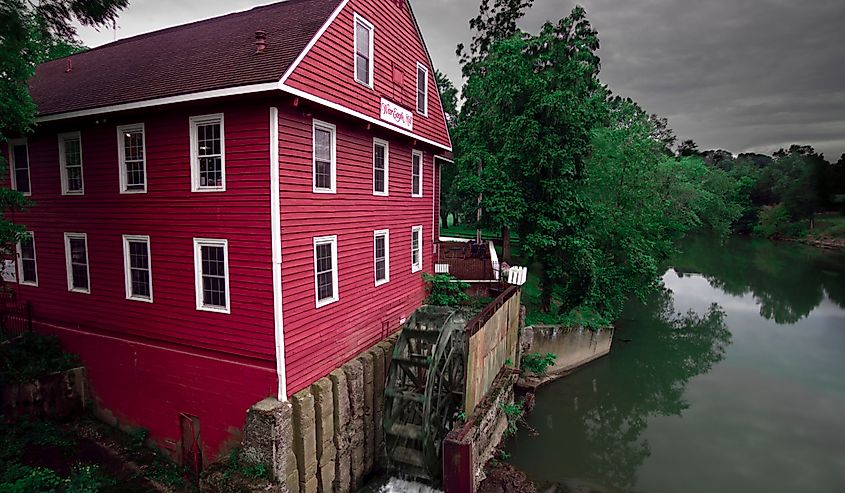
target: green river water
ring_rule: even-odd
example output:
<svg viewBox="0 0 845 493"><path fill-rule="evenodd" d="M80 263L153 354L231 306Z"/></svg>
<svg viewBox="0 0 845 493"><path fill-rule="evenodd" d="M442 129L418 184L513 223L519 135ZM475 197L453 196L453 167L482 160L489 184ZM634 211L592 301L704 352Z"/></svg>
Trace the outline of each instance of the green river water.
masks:
<svg viewBox="0 0 845 493"><path fill-rule="evenodd" d="M570 376L539 389L535 408L525 419L536 432L524 429L505 443L510 461L534 480L561 483L572 491L665 493L670 492L804 492L845 493L845 253L819 250L801 245L741 239L724 240L698 239L686 243L663 278L667 291L644 304L630 304L617 328L611 353Z"/></svg>

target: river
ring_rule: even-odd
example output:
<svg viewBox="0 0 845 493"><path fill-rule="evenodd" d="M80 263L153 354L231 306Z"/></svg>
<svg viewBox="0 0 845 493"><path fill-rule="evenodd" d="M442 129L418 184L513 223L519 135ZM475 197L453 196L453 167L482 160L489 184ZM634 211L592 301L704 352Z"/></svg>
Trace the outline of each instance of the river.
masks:
<svg viewBox="0 0 845 493"><path fill-rule="evenodd" d="M534 480L561 483L576 491L668 493L673 492L762 492L845 493L845 254L800 245L743 239L716 240L700 238L687 242L662 279L667 290L644 303L630 303L618 325L611 353L581 370L538 391L534 410L527 417L528 426L506 442L509 461Z"/></svg>

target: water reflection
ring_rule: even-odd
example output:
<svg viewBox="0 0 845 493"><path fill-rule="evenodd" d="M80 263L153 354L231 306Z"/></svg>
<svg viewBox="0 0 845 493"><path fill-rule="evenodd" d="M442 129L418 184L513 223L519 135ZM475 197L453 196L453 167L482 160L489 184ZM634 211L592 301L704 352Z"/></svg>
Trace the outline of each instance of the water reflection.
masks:
<svg viewBox="0 0 845 493"><path fill-rule="evenodd" d="M806 317L827 297L841 308L845 308L845 283L842 278L845 273L845 255L793 244L731 238L724 241L721 248L714 248L714 240L706 238L697 238L682 244L682 252L672 264L678 272L700 273L715 287L735 296L752 294L759 305L760 315L779 324L793 324Z"/></svg>
<svg viewBox="0 0 845 493"><path fill-rule="evenodd" d="M617 334L613 358L602 360L582 371L592 374L561 383L571 384L542 390L537 399L537 406L529 419L540 434L536 437L521 436L508 446L514 451L514 465L525 469L534 478L559 481L561 476L543 478L544 472L567 470L578 471L574 482L579 485L590 484L597 479L612 491L617 489L628 490L634 487L638 470L650 454L649 442L641 437L651 417L658 416L679 416L689 406L684 397L685 386L692 378L707 371L725 357L726 348L731 344L731 334L725 323L725 314L719 306L714 304L703 314L675 312L671 291L666 290L655 295L646 306L634 305L630 306ZM649 330L636 332L636 338L625 344L625 326L633 323ZM522 455L519 448L523 446L548 451L539 457L535 453ZM566 428L565 436L561 436L558 424ZM562 447L578 453L561 453Z"/></svg>

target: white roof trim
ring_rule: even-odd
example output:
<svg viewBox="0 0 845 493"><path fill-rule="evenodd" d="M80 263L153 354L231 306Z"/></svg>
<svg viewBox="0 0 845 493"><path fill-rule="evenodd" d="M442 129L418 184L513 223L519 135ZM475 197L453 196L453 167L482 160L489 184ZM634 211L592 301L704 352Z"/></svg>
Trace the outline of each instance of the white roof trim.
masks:
<svg viewBox="0 0 845 493"><path fill-rule="evenodd" d="M343 0L306 46L281 78L280 83L284 84L298 66L324 33L329 27L348 3L350 0Z"/></svg>
<svg viewBox="0 0 845 493"><path fill-rule="evenodd" d="M121 104L76 111L46 115L36 117L36 122L39 123L123 111L205 99L277 90L280 86L275 82L233 87L160 98L130 103Z"/></svg>
<svg viewBox="0 0 845 493"><path fill-rule="evenodd" d="M280 89L288 93L322 105L354 117L361 119L370 123L393 131L449 152L451 152L452 148L423 137L390 124L346 107L284 84L284 83L279 84Z"/></svg>

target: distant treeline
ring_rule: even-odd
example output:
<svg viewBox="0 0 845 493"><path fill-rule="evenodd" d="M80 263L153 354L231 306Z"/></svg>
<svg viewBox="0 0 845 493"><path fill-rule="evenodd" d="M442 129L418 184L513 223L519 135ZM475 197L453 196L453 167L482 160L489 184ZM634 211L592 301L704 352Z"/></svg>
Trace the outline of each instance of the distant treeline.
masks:
<svg viewBox="0 0 845 493"><path fill-rule="evenodd" d="M776 152L771 156L754 153L745 153L735 156L724 150L698 151L694 142L687 140L680 144L677 151L680 156L700 156L708 166L722 170L737 183L735 200L742 208L742 213L733 225L733 231L740 234L754 234L767 237L784 236L798 236L813 228L816 214L820 212L845 210L845 153L835 162L831 163L809 145L794 145Z"/></svg>

